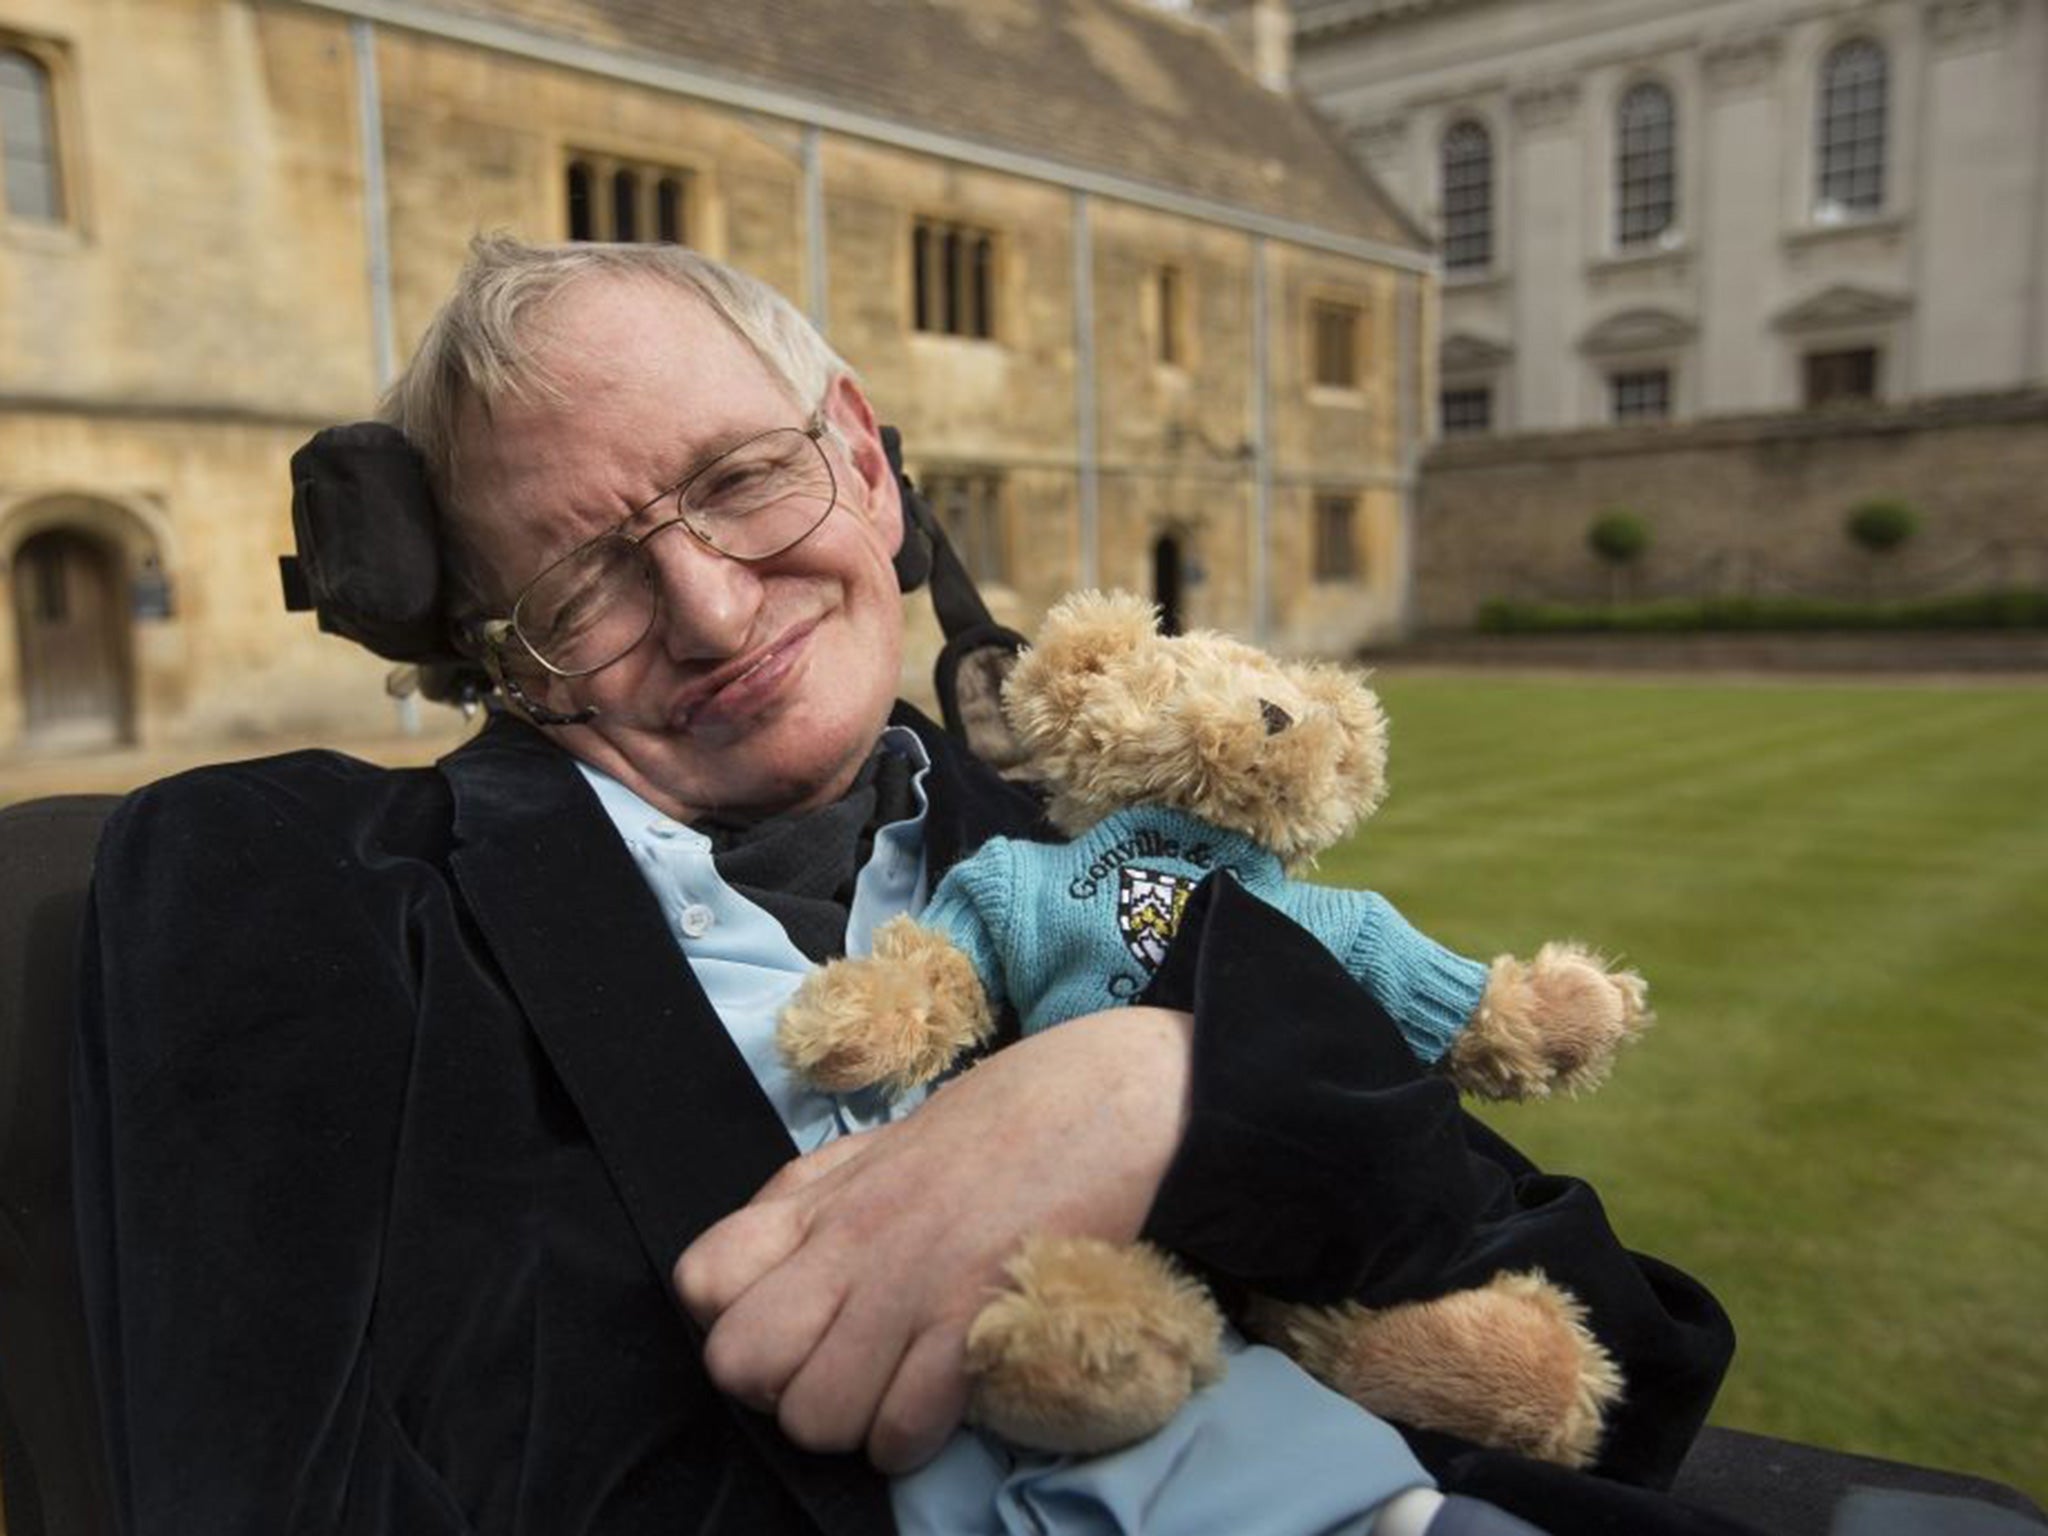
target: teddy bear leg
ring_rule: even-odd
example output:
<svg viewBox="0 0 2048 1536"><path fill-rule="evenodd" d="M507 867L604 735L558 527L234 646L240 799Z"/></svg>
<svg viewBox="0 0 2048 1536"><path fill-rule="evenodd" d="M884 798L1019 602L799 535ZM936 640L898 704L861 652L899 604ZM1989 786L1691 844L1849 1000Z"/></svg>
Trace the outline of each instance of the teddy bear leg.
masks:
<svg viewBox="0 0 2048 1536"><path fill-rule="evenodd" d="M1086 1238L1038 1237L1028 1240L1007 1265L1008 1286L980 1311L968 1332L967 1361L972 1393L969 1419L1021 1446L1057 1452L1095 1454L1137 1441L1164 1425L1195 1390L1220 1376L1221 1315L1205 1290L1158 1251L1144 1244L1119 1245Z"/></svg>
<svg viewBox="0 0 2048 1536"><path fill-rule="evenodd" d="M811 973L785 1007L778 1025L778 1047L793 1070L816 1087L839 1093L881 1084L896 1095L939 1075L963 1049L986 1040L993 1031L993 1016L971 961L943 937L899 916L878 927L871 956L839 960Z"/></svg>
<svg viewBox="0 0 2048 1536"><path fill-rule="evenodd" d="M1644 980L1633 971L1612 971L1601 957L1576 943L1546 943L1531 962L1504 955L1493 960L1480 1004L1445 1059L1451 1077L1463 1090L1492 1099L1542 1098L1560 1090L1568 1094L1597 1086L1605 1078L1617 1050L1652 1023Z"/></svg>
<svg viewBox="0 0 2048 1536"><path fill-rule="evenodd" d="M1336 1307L1307 1307L1258 1299L1247 1322L1257 1336L1281 1348L1327 1385L1382 1417L1574 1468L1589 1464L1598 1448L1607 1412L1623 1393L1619 1368L1587 1328L1585 1310L1568 1292L1535 1272L1499 1274L1485 1285L1434 1299L1374 1310L1352 1302Z"/></svg>

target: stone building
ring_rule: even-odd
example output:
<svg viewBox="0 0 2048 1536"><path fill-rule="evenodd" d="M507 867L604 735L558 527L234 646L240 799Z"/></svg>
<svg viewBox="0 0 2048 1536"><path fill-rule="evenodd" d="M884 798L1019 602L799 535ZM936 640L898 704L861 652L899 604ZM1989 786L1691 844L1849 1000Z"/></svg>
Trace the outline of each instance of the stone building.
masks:
<svg viewBox="0 0 2048 1536"><path fill-rule="evenodd" d="M1601 505L1632 505L1654 523L1652 587L1817 590L1847 581L1843 510L1857 496L1913 497L1927 514L1915 560L2006 583L2047 544L2048 407L2048 0L1296 0L1297 75L1373 173L1442 243L1439 422L1417 534L1417 618L1427 626L1461 622L1483 596L1581 595L1597 581L1582 535ZM1997 494L1963 490L1987 445L2005 460Z"/></svg>
<svg viewBox="0 0 2048 1536"><path fill-rule="evenodd" d="M799 301L854 363L1004 616L1026 625L1066 586L1103 581L1155 594L1182 622L1229 626L1289 650L1340 650L1397 626L1404 599L1404 522L1429 399L1433 263L1422 240L1298 102L1259 83L1221 28L1112 0L769 0L747 6L656 6L608 0L0 0L0 565L0 754L126 739L152 743L390 726L379 664L279 608L275 560L290 545L285 459L317 426L367 415L480 229L530 238L680 239L764 277ZM916 688L935 638L926 628L905 680Z"/></svg>

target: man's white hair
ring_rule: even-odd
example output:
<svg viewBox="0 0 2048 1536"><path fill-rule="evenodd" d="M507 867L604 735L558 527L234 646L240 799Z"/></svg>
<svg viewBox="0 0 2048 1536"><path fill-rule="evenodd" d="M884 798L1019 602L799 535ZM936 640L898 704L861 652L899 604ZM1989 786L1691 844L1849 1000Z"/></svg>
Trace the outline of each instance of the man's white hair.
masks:
<svg viewBox="0 0 2048 1536"><path fill-rule="evenodd" d="M403 432L424 458L430 483L443 510L442 531L453 616L470 618L491 596L480 591L474 560L454 534L448 514L462 503L456 432L466 406L474 401L486 410L506 398L560 398L527 334L530 318L567 285L594 274L661 281L698 298L742 339L803 410L819 408L835 379L852 371L803 315L771 286L684 247L670 244L528 244L504 233L475 236L453 292L430 323L411 359L383 397L379 416Z"/></svg>

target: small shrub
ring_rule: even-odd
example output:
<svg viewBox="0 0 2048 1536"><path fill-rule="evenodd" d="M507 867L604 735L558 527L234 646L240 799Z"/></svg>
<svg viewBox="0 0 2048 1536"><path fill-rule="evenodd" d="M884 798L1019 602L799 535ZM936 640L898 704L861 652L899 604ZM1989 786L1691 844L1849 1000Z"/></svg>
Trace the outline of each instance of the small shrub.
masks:
<svg viewBox="0 0 2048 1536"><path fill-rule="evenodd" d="M1845 523L1845 531L1854 543L1873 554L1883 554L1895 549L1909 540L1919 529L1920 515L1911 505L1901 501L1878 499L1860 503L1850 510Z"/></svg>
<svg viewBox="0 0 2048 1536"><path fill-rule="evenodd" d="M1651 533L1648 523L1636 513L1618 509L1609 511L1597 516L1588 529L1587 542L1592 551L1603 560L1618 566L1628 565L1640 559L1651 543Z"/></svg>

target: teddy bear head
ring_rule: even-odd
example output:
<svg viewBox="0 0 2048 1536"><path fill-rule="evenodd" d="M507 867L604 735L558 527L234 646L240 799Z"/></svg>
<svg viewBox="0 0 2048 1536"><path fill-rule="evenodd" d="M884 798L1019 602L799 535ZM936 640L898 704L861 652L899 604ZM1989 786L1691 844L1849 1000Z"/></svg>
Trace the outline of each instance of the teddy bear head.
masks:
<svg viewBox="0 0 2048 1536"><path fill-rule="evenodd" d="M1140 805L1165 805L1246 835L1296 868L1342 838L1378 805L1384 791L1386 725L1376 697L1355 672L1327 663L1286 662L1228 636L1202 630L1172 637L1158 634L1152 605L1130 594L1085 592L1063 599L1049 614L1034 645L1019 658L1003 688L1004 716L1051 791L1048 815L1069 836L1116 811Z"/></svg>

